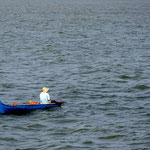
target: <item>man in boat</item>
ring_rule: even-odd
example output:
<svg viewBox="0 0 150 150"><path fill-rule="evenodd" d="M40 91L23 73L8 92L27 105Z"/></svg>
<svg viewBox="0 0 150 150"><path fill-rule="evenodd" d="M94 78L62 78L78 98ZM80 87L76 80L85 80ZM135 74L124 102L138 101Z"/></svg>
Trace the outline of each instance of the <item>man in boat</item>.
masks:
<svg viewBox="0 0 150 150"><path fill-rule="evenodd" d="M49 104L50 102L50 95L46 92L48 92L49 88L44 87L43 86L42 91L40 95L40 104Z"/></svg>

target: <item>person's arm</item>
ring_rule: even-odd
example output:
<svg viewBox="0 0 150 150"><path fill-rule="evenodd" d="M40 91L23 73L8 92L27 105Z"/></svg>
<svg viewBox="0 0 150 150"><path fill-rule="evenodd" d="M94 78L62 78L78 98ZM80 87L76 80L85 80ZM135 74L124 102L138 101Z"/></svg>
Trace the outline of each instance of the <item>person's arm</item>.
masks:
<svg viewBox="0 0 150 150"><path fill-rule="evenodd" d="M50 100L50 96L47 92L47 99Z"/></svg>

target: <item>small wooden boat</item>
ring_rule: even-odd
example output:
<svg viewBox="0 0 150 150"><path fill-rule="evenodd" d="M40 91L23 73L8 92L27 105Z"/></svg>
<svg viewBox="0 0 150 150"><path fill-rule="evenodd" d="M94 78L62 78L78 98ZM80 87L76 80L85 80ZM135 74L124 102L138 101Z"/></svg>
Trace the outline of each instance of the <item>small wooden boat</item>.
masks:
<svg viewBox="0 0 150 150"><path fill-rule="evenodd" d="M44 110L54 107L61 107L61 105L65 102L60 100L58 101L52 100L54 101L50 101L52 102L48 104L23 104L9 105L3 104L0 100L0 114L12 114L19 115L28 113L34 110Z"/></svg>

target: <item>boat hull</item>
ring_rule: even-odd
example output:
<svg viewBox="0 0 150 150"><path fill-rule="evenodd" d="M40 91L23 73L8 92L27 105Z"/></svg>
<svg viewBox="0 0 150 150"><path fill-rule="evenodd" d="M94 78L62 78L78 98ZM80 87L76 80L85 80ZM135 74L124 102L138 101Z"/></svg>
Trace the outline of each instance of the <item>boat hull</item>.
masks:
<svg viewBox="0 0 150 150"><path fill-rule="evenodd" d="M12 114L19 115L28 113L34 110L45 110L51 108L57 107L61 107L62 102L59 101L59 102L47 104L33 104L27 105L29 104L25 105L27 104L23 105L18 105L14 106L8 105L3 104L0 100L0 114Z"/></svg>

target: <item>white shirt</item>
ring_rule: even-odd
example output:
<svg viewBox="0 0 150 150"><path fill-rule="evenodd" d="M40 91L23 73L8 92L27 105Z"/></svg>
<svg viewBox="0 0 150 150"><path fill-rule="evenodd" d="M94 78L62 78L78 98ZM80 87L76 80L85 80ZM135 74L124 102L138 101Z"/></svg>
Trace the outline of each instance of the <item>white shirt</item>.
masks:
<svg viewBox="0 0 150 150"><path fill-rule="evenodd" d="M40 104L47 104L48 102L49 99L50 101L50 97L48 93L43 93L43 91L40 95Z"/></svg>

